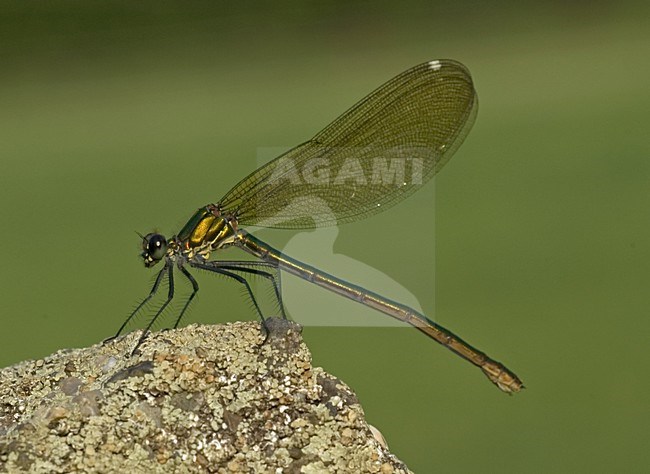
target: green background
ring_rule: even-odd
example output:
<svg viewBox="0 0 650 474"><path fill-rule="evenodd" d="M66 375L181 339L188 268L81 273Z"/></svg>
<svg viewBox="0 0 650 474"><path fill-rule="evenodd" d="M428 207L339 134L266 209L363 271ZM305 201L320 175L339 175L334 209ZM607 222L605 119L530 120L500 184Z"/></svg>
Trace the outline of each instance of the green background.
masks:
<svg viewBox="0 0 650 474"><path fill-rule="evenodd" d="M260 162L265 149L291 146L304 141L377 86L408 67L435 58L456 58L471 69L480 100L479 119L464 145L433 184L386 213L340 228L333 249L386 275L413 294L426 313L519 373L528 389L512 398L500 393L477 370L412 329L367 327L306 327L304 333L317 364L341 378L357 392L369 421L383 432L393 452L417 472L644 472L650 464L649 438L650 138L650 4L646 2L272 2L266 3L126 2L0 2L0 225L2 232L0 366L44 356L60 348L91 345L114 333L135 303L147 293L153 273L137 259L139 240L134 231L176 232L197 207L216 200ZM208 323L255 318L234 284L199 274L202 292L186 321ZM287 300L307 299L313 289L286 276ZM310 308L324 322L339 298L322 291L325 303ZM265 230L258 235L281 248L293 233ZM373 313L352 303L344 303L350 318ZM297 258L320 263L317 251L307 250ZM346 269L326 265L326 269L346 278Z"/></svg>

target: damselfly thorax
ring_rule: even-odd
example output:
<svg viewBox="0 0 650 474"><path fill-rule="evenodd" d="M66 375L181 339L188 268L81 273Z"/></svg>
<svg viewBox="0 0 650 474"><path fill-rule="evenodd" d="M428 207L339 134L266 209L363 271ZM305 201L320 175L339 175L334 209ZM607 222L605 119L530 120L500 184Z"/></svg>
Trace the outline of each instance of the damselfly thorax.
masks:
<svg viewBox="0 0 650 474"><path fill-rule="evenodd" d="M191 217L175 238L171 239L175 248L169 250L175 253L179 253L188 259L194 258L198 255L207 261L211 252L234 244L238 237L237 224L236 218L232 215L223 214L217 205L211 204L197 210L195 214Z"/></svg>

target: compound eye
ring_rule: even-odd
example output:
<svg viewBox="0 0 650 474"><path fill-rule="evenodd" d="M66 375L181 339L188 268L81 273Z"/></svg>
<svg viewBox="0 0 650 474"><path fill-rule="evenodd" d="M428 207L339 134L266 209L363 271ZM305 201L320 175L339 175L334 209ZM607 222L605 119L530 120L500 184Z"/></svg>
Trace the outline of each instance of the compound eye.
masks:
<svg viewBox="0 0 650 474"><path fill-rule="evenodd" d="M144 249L150 258L154 261L158 261L162 259L165 255L167 250L167 242L164 236L157 234L149 234L144 238L143 245Z"/></svg>

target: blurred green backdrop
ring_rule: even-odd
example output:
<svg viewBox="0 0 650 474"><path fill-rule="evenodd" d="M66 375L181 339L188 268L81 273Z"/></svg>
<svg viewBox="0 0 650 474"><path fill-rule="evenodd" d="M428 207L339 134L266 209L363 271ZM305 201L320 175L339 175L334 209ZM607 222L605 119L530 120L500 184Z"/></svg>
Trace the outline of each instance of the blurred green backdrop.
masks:
<svg viewBox="0 0 650 474"><path fill-rule="evenodd" d="M649 376L650 141L648 137L650 102L650 3L634 2L227 2L4 2L0 3L0 224L2 231L0 366L44 356L60 348L91 345L114 333L135 302L147 293L152 275L137 258L139 240L134 231L176 231L198 206L214 201L260 163L260 150L303 142L377 86L408 67L435 58L457 58L471 69L481 103L477 123L465 144L432 185L384 214L340 228L333 250L384 273L414 294L425 312L516 371L529 388L513 398L500 393L477 370L410 328L305 328L305 334L316 364L344 379L359 395L369 420L384 433L392 450L416 472L642 472L648 469ZM202 292L187 321L208 323L254 318L235 285L199 274ZM281 248L293 234L266 230L259 235ZM312 295L308 283L292 282L291 298ZM401 220L407 227L398 242L384 225ZM346 302L350 318L369 310ZM295 256L314 263L319 257L308 252ZM339 304L337 296L325 294L324 301ZM345 269L325 268L346 278ZM327 318L328 306L318 309Z"/></svg>

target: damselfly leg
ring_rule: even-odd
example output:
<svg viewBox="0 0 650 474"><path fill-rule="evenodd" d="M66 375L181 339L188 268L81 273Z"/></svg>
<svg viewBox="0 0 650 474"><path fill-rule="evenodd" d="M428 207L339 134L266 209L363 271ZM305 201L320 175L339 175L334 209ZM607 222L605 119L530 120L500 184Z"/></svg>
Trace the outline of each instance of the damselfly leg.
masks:
<svg viewBox="0 0 650 474"><path fill-rule="evenodd" d="M192 261L188 262L191 267L222 275L232 279L241 284L245 290L262 323L266 335L263 343L269 335L265 317L250 284L244 275L262 277L270 283L272 287L279 311L285 320L287 317L282 300L281 292L280 273L277 265L267 262L233 261ZM132 352L133 355L144 340L155 323L173 299L175 292L173 272L174 263L169 259L157 276L150 292L144 300L140 302L119 329L115 336L106 340L107 342L118 337L130 322L156 294L165 276L167 276L168 292L167 298L149 321ZM178 265L179 270L185 276L192 286L192 291L185 302L175 321L173 328L177 328L188 308L198 292L199 288L198 282L183 265Z"/></svg>

